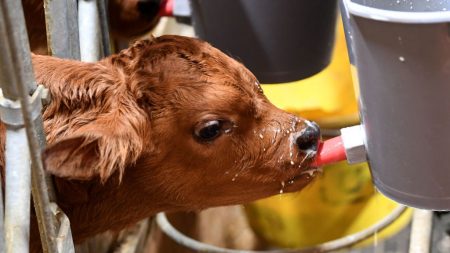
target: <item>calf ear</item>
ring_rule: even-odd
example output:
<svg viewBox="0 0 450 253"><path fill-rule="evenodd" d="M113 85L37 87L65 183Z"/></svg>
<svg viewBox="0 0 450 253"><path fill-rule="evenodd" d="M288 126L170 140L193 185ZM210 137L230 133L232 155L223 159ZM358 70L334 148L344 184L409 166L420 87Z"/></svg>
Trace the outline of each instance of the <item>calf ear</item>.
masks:
<svg viewBox="0 0 450 253"><path fill-rule="evenodd" d="M138 158L142 152L144 146L145 126L145 119L136 120L136 117L126 120L133 115L128 115L121 117L109 117L111 120L99 120L89 123L70 135L57 141L53 144L48 146L44 153L43 159L45 168L49 173L62 178L81 180L89 180L98 176L103 183L114 173L118 171L121 178L127 165L134 163Z"/></svg>
<svg viewBox="0 0 450 253"><path fill-rule="evenodd" d="M100 167L96 166L100 157L99 154L99 140L96 138L89 138L84 136L70 138L64 139L47 148L44 153L44 165L47 171L56 176L69 179L88 180L101 173L99 170Z"/></svg>

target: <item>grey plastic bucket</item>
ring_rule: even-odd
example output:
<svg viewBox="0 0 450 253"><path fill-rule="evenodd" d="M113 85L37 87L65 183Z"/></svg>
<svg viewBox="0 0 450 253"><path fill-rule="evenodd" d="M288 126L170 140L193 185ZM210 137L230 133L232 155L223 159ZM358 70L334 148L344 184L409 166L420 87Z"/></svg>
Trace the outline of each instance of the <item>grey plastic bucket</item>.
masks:
<svg viewBox="0 0 450 253"><path fill-rule="evenodd" d="M450 0L344 0L345 7L348 12L344 18L349 18L350 40L358 74L360 93L360 111L365 132L366 146L374 184L385 195L401 203L418 208L438 210L450 210Z"/></svg>
<svg viewBox="0 0 450 253"><path fill-rule="evenodd" d="M280 83L299 80L309 77L321 71L329 64L334 41L337 7L337 0L203 0L191 0L193 25L197 36L205 40L244 63L262 83Z"/></svg>

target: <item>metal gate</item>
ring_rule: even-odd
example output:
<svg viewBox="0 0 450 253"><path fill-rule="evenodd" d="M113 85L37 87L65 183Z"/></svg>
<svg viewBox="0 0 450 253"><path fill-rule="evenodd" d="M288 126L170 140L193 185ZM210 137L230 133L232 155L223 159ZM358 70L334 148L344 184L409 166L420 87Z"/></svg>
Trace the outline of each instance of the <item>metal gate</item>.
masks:
<svg viewBox="0 0 450 253"><path fill-rule="evenodd" d="M5 185L0 190L4 189L4 195L0 193L0 197L5 198L0 200L0 252L28 252L30 238L30 202L32 193L43 251L51 253L62 252L74 252L74 245L72 239L69 220L56 203L56 198L52 183L48 175L44 171L41 155L46 143L41 113L42 105L50 100L47 90L41 85L37 84L33 74L29 43L21 1L15 0L0 1L0 117L6 128L5 161L5 169L2 173ZM48 50L50 54L62 58L69 58L87 61L95 61L102 57L110 54L108 30L106 12L107 0L44 0Z"/></svg>

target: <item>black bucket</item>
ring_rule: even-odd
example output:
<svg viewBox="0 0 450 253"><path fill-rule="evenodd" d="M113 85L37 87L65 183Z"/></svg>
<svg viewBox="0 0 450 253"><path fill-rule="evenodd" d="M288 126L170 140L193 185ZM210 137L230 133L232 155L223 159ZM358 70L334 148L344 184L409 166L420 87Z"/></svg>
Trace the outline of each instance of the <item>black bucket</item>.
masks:
<svg viewBox="0 0 450 253"><path fill-rule="evenodd" d="M337 0L198 0L191 0L193 25L197 36L209 42L221 50L244 63L256 76L263 83L280 83L294 81L306 78L319 72L329 64L334 41L337 7Z"/></svg>

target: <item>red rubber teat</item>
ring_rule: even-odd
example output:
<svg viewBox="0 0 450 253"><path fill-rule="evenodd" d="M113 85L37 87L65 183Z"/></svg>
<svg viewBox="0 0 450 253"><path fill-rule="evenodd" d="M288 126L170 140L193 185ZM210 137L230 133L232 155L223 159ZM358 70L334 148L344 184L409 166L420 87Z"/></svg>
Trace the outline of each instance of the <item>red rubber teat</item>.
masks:
<svg viewBox="0 0 450 253"><path fill-rule="evenodd" d="M337 163L335 162L343 161L347 159L342 139L339 135L338 137L333 138L320 143L319 145L318 152L316 158L316 160L311 164L314 166L320 167L328 164Z"/></svg>
<svg viewBox="0 0 450 253"><path fill-rule="evenodd" d="M162 16L169 16L169 17L173 16L173 0L166 0L161 3L159 15Z"/></svg>

